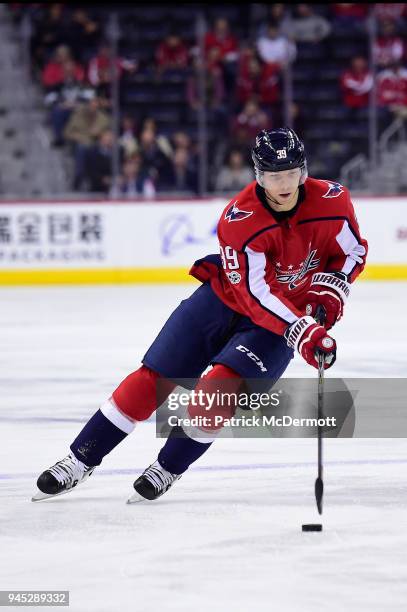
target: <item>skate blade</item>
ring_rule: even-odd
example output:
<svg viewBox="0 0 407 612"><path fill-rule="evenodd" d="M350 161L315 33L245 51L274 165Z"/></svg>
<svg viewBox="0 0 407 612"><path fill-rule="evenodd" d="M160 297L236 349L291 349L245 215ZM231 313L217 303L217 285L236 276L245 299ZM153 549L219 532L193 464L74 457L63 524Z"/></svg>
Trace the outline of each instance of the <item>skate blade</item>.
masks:
<svg viewBox="0 0 407 612"><path fill-rule="evenodd" d="M151 501L144 497L139 494L140 493L135 492L129 497L126 503L128 504L132 504L142 502Z"/></svg>
<svg viewBox="0 0 407 612"><path fill-rule="evenodd" d="M65 494L69 493L69 492L74 489L68 489L70 490L63 491L59 493L55 494L47 494L42 492L38 490L38 491L31 499L32 502L43 501L47 499L55 498L56 497Z"/></svg>

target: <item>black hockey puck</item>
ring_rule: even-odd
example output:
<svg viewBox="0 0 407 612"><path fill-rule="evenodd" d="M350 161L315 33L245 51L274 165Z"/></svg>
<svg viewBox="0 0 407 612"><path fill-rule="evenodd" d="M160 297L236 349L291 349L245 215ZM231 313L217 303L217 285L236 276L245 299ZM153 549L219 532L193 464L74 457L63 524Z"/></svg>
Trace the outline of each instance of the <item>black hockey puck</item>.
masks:
<svg viewBox="0 0 407 612"><path fill-rule="evenodd" d="M322 524L303 524L302 527L302 531L305 532L318 532L322 531Z"/></svg>

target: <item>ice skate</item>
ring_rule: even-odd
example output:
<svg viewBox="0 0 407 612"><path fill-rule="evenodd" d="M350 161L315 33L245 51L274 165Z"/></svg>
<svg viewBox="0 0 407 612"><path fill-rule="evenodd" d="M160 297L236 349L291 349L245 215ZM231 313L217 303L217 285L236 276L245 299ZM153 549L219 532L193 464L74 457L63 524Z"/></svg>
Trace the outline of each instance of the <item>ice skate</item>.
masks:
<svg viewBox="0 0 407 612"><path fill-rule="evenodd" d="M32 501L39 501L47 499L70 492L74 487L83 482L92 474L95 468L87 466L76 458L72 452L63 459L59 461L53 466L44 471L39 477L37 481L38 492L32 497Z"/></svg>
<svg viewBox="0 0 407 612"><path fill-rule="evenodd" d="M127 503L131 504L134 503L147 500L155 500L166 492L177 480L181 478L181 475L173 474L164 469L157 460L146 469L143 473L134 483L135 493L129 497Z"/></svg>

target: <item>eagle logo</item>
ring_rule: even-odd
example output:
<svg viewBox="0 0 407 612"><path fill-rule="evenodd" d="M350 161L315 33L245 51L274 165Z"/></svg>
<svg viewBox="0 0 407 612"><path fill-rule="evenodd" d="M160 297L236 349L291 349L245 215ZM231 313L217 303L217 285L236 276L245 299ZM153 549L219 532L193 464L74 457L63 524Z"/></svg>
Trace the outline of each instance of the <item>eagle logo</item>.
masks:
<svg viewBox="0 0 407 612"><path fill-rule="evenodd" d="M325 181L328 185L328 189L326 193L321 197L326 198L334 198L339 196L344 191L342 186L341 184L337 182Z"/></svg>
<svg viewBox="0 0 407 612"><path fill-rule="evenodd" d="M228 220L229 223L233 221L240 221L247 218L253 214L253 211L246 211L242 210L237 207L237 199L228 209L225 215L225 220Z"/></svg>
<svg viewBox="0 0 407 612"><path fill-rule="evenodd" d="M280 271L276 273L277 280L281 283L287 284L290 291L295 289L306 281L305 277L309 271L316 269L320 263L320 259L316 257L317 249L310 251L304 262L301 262L301 267L296 270L292 270L293 266L289 266L288 270Z"/></svg>

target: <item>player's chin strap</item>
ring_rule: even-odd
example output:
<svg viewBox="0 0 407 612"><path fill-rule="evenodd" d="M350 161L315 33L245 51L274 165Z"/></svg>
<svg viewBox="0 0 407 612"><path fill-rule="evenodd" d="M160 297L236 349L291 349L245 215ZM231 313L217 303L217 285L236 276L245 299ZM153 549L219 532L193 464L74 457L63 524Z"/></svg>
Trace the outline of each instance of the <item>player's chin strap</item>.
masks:
<svg viewBox="0 0 407 612"><path fill-rule="evenodd" d="M346 274L339 272L328 273L324 272L319 272L314 274L313 273L310 289L315 285L324 286L333 290L339 295L343 303L345 303L350 293L350 285L347 281L347 277Z"/></svg>

